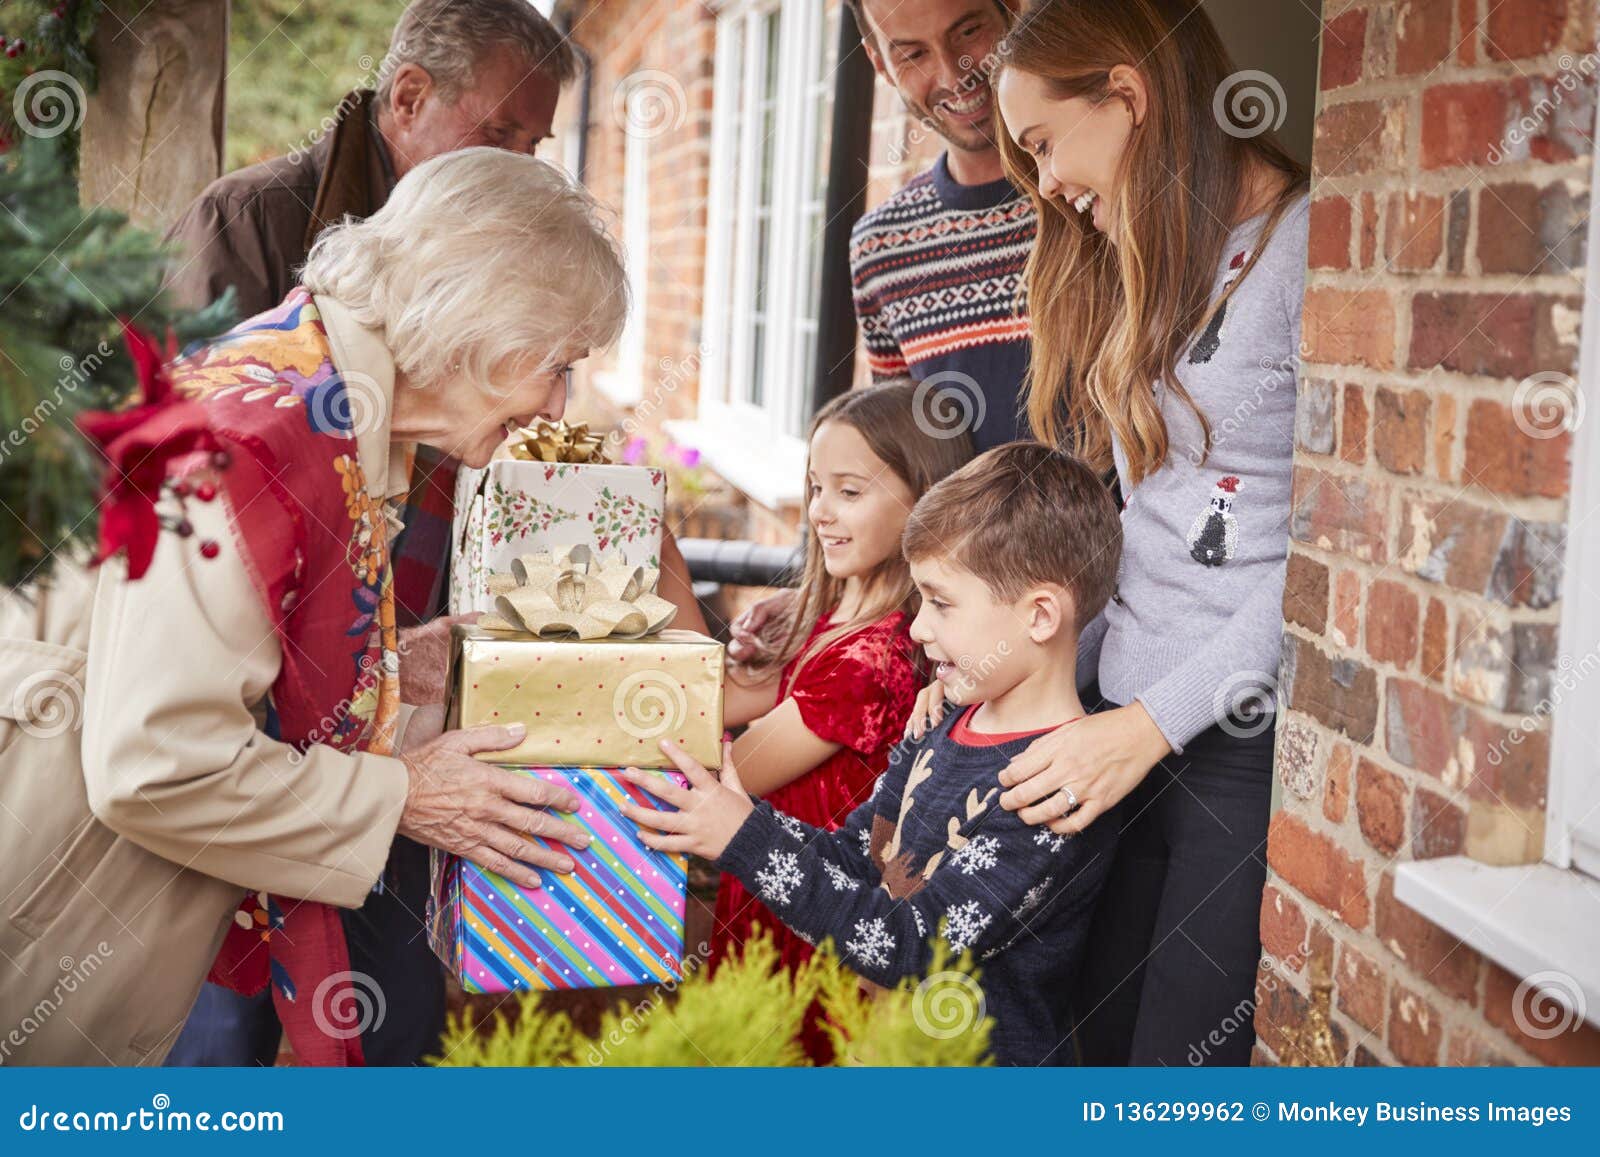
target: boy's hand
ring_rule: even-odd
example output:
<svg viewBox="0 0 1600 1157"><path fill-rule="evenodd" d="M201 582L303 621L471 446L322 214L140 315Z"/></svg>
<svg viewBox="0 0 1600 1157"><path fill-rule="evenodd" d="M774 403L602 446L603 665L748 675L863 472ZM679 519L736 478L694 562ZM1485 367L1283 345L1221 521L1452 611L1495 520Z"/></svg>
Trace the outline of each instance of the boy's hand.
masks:
<svg viewBox="0 0 1600 1157"><path fill-rule="evenodd" d="M660 748L690 781L687 790L662 777L631 767L623 769L623 777L679 810L675 812L659 811L624 802L620 810L640 827L640 838L647 846L660 851L689 853L710 860L718 859L753 810L753 804L741 784L733 761L732 742L724 742L721 780L668 740L661 740Z"/></svg>

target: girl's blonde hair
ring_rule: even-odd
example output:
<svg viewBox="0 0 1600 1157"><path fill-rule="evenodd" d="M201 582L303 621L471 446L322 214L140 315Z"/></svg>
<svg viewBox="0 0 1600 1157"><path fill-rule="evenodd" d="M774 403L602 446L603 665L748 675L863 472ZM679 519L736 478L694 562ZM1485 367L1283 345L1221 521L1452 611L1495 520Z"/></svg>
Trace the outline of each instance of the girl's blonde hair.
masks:
<svg viewBox="0 0 1600 1157"><path fill-rule="evenodd" d="M1003 130L998 135L1008 177L1029 193L1039 214L1038 236L1026 272L1033 349L1027 389L1029 423L1040 440L1068 446L1098 470L1112 467L1112 433L1122 445L1133 485L1165 463L1170 442L1154 385L1159 381L1196 412L1209 443L1210 426L1177 376L1178 362L1220 303L1211 301L1216 272L1254 163L1281 174L1285 184L1271 209L1262 242L1307 186L1307 171L1267 133L1246 136L1217 104L1235 70L1210 18L1193 0L1038 0L1019 20L1000 48L1000 69L1017 69L1042 79L1053 99L1086 98L1096 103L1124 98L1110 84L1110 72L1119 65L1135 66L1148 90L1146 117L1133 131L1124 156L1116 208L1117 244L1099 233L1084 216L1040 193L1035 160Z"/></svg>
<svg viewBox="0 0 1600 1157"><path fill-rule="evenodd" d="M913 504L936 483L972 459L972 442L963 428L940 428L927 385L904 379L848 392L830 401L813 419L807 443L825 423L842 423L858 431L873 452L910 489ZM806 645L819 620L841 604L846 580L828 574L817 536L808 530L796 601L770 630L778 641L770 657L757 668L766 675L797 659L796 674L806 663L841 638L866 628L894 611L915 612L917 603L908 565L898 549L864 578L865 596L859 613L848 621L832 623L810 646Z"/></svg>
<svg viewBox="0 0 1600 1157"><path fill-rule="evenodd" d="M629 303L623 261L592 197L557 168L530 156L479 146L432 158L405 175L380 211L363 221L347 220L324 231L313 246L299 280L308 290L338 299L363 324L382 332L398 368L420 385L458 378L487 387L494 367L504 359L532 355L540 359L536 372L554 370L572 345L601 350L621 333Z"/></svg>

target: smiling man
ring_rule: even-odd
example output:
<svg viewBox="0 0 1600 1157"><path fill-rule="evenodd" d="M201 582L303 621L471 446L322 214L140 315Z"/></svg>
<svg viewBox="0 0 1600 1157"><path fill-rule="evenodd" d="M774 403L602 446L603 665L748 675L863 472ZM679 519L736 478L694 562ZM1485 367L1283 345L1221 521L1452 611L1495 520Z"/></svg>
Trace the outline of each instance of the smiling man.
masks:
<svg viewBox="0 0 1600 1157"><path fill-rule="evenodd" d="M1030 201L1006 180L996 138L996 121L988 75L1013 12L1005 0L846 0L877 73L893 86L920 124L913 132L935 132L948 146L936 163L859 221L852 235L851 261L856 310L874 380L907 375L965 395L929 398L930 415L944 427L956 421L968 428L979 452L1018 437L1018 403L1028 364L1030 329L1021 294L1025 264L1035 236L1036 218Z"/></svg>

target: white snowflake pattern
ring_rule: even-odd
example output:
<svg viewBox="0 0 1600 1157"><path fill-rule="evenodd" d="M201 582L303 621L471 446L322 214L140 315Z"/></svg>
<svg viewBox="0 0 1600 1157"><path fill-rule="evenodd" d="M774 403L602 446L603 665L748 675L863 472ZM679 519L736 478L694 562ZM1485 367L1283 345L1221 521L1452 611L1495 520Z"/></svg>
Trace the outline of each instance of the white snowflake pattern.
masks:
<svg viewBox="0 0 1600 1157"><path fill-rule="evenodd" d="M991 922L991 916L983 910L976 899L968 899L953 907L946 913L945 938L953 952L958 954L964 952L972 945L979 935Z"/></svg>
<svg viewBox="0 0 1600 1157"><path fill-rule="evenodd" d="M858 834L860 844L861 852L863 856L870 859L871 855L871 832L870 828L862 828Z"/></svg>
<svg viewBox="0 0 1600 1157"><path fill-rule="evenodd" d="M859 887L859 881L849 875L830 861L823 861L824 869L835 891L856 891Z"/></svg>
<svg viewBox="0 0 1600 1157"><path fill-rule="evenodd" d="M926 939L927 935L924 919L919 909L912 905L911 910L918 933L919 939Z"/></svg>
<svg viewBox="0 0 1600 1157"><path fill-rule="evenodd" d="M877 798L881 791L887 773L881 773L875 780L869 796L869 800Z"/></svg>
<svg viewBox="0 0 1600 1157"><path fill-rule="evenodd" d="M777 813L778 822L788 834L798 841L804 843L806 838L805 828L801 821L794 816L783 813Z"/></svg>
<svg viewBox="0 0 1600 1157"><path fill-rule="evenodd" d="M873 918L869 920L858 920L855 926L856 939L847 941L845 945L846 953L856 957L869 966L887 967L889 963L889 953L895 949L895 941L882 918Z"/></svg>
<svg viewBox="0 0 1600 1157"><path fill-rule="evenodd" d="M1052 853L1058 852L1065 846L1066 837L1055 833L1046 828L1042 828L1034 835L1034 843L1039 846L1044 847Z"/></svg>
<svg viewBox="0 0 1600 1157"><path fill-rule="evenodd" d="M990 869L996 866L999 843L997 837L980 835L965 844L955 852L951 862L966 875L971 875L980 870Z"/></svg>
<svg viewBox="0 0 1600 1157"><path fill-rule="evenodd" d="M768 853L768 866L756 873L756 881L763 899L785 905L789 903L793 891L805 881L799 868L797 854L773 850Z"/></svg>
<svg viewBox="0 0 1600 1157"><path fill-rule="evenodd" d="M1053 877L1047 876L1037 884L1027 890L1019 905L1011 914L1018 919L1022 919L1042 902L1047 893L1049 888L1053 881Z"/></svg>

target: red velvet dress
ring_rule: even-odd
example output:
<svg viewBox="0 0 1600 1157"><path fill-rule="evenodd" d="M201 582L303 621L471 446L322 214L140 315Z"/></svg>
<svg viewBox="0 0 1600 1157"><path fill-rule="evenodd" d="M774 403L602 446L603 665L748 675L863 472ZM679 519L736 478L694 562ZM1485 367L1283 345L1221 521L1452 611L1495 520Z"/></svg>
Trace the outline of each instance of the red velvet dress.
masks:
<svg viewBox="0 0 1600 1157"><path fill-rule="evenodd" d="M923 678L917 663L918 650L907 634L909 616L895 611L868 627L838 641L805 664L796 681L793 661L781 673L778 701L795 699L805 726L820 738L844 745L841 750L810 771L766 797L778 811L828 830L836 829L856 806L869 798L876 779L887 767L890 750L901 738ZM794 934L733 876L724 874L718 892L711 956L713 967L757 927L769 930L787 965L796 966L810 956L811 948ZM812 640L828 629L829 619L825 615L811 634ZM807 1046L814 1059L827 1063L813 1046L813 1033L807 1033Z"/></svg>

